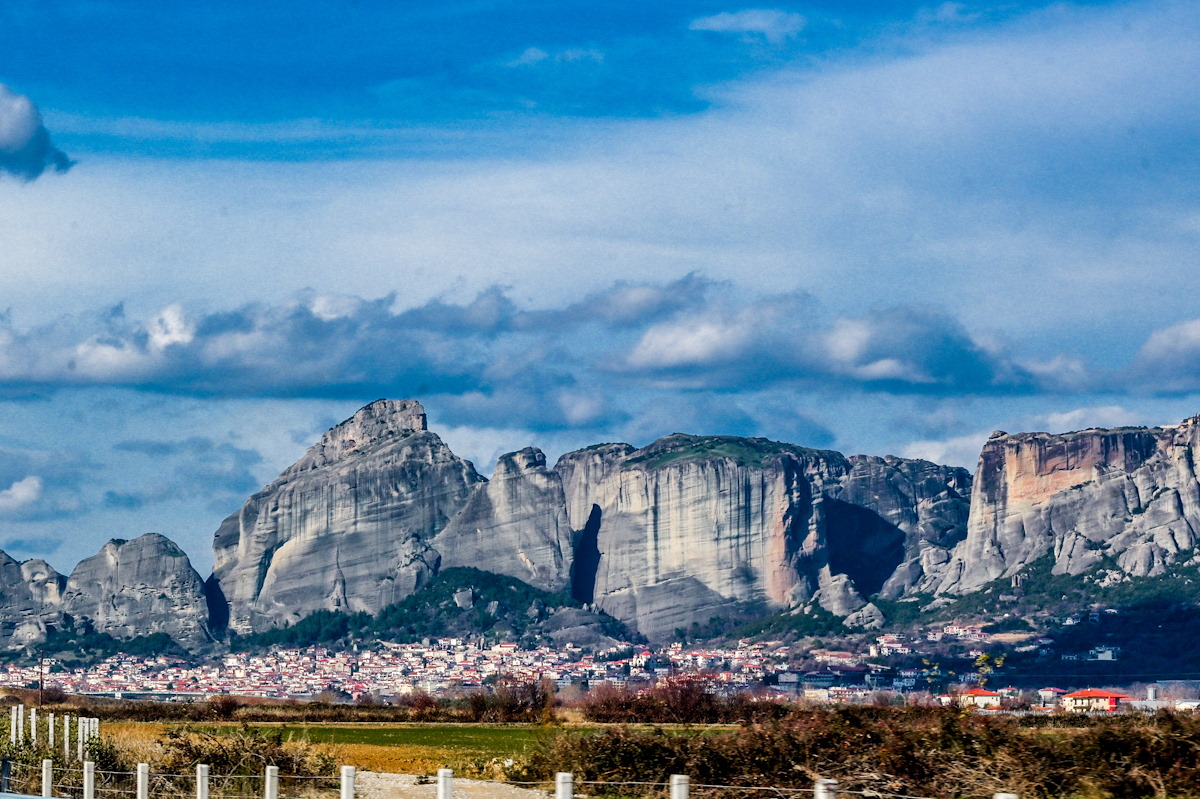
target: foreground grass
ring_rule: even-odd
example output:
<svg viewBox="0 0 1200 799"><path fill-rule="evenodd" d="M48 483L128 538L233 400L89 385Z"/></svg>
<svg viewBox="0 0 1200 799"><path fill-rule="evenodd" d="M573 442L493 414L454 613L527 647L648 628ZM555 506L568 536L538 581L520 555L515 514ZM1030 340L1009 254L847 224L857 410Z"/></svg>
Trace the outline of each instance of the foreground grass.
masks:
<svg viewBox="0 0 1200 799"><path fill-rule="evenodd" d="M451 768L459 772L479 771L489 762L526 757L538 747L545 734L542 728L529 725L435 724L280 724L267 723L246 725L249 729L267 733L281 732L285 740L307 741L344 764L367 770L415 774L431 774L440 768ZM218 735L243 729L243 725L234 723L193 725L140 722L110 725L106 730L112 734L127 736L130 741L153 742L168 728L193 730Z"/></svg>

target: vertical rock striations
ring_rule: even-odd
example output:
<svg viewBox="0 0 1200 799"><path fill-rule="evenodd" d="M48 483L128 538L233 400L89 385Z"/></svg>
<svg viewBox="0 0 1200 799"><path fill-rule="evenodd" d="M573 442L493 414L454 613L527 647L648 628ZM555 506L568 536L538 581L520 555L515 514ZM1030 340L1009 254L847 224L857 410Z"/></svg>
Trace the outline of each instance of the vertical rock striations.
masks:
<svg viewBox="0 0 1200 799"><path fill-rule="evenodd" d="M1200 418L1192 418L1175 427L1094 429L1059 435L1043 433L993 433L981 452L972 499L968 534L945 566L926 583L929 590L957 594L973 592L996 578L1013 576L1042 557L1052 557L1054 574L1081 574L1106 562L1130 576L1157 576L1167 573L1174 564L1192 558L1200 525L1200 489L1195 466L1200 433Z"/></svg>
<svg viewBox="0 0 1200 799"><path fill-rule="evenodd" d="M12 647L33 645L45 639L47 632L61 622L62 590L66 579L42 560L17 561L0 550L0 640Z"/></svg>
<svg viewBox="0 0 1200 799"><path fill-rule="evenodd" d="M316 610L375 611L410 594L438 571L439 555L427 543L464 507L474 488L483 481L470 463L455 456L438 436L426 430L424 409L418 402L378 400L326 433L302 458L222 523L214 538L214 587L228 604L230 628L241 633L291 623Z"/></svg>
<svg viewBox="0 0 1200 799"><path fill-rule="evenodd" d="M97 630L123 639L163 632L185 646L195 647L210 640L207 626L208 616L203 582L184 552L170 540L159 534L147 534L131 541L111 540L97 554L80 562L67 579L61 602L63 611L73 616L89 619Z"/></svg>
<svg viewBox="0 0 1200 799"><path fill-rule="evenodd" d="M430 543L440 555L442 568L469 566L511 576L544 590L557 591L569 588L573 556L571 527L567 517L565 499L560 476L546 468L546 456L535 447L500 456L491 480L477 488L462 509Z"/></svg>
<svg viewBox="0 0 1200 799"><path fill-rule="evenodd" d="M919 576L925 551L946 548L961 539L970 479L965 471L897 459L847 458L835 452L807 449L759 439L675 435L636 451L626 445L606 445L563 455L554 469L562 475L571 522L581 531L573 583L577 595L653 637L669 636L674 629L740 612L761 613L814 602L843 617L864 606L866 597L892 582L897 593Z"/></svg>

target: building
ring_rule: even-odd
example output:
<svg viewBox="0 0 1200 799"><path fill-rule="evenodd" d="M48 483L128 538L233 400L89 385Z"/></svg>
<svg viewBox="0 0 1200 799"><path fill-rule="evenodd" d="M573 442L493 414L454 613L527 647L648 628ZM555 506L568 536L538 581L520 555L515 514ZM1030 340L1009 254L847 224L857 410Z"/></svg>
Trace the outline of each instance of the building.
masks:
<svg viewBox="0 0 1200 799"><path fill-rule="evenodd" d="M1068 711L1077 712L1112 712L1118 709L1122 701L1127 702L1132 698L1124 694L1096 689L1086 689L1081 691L1065 694L1062 698L1062 704Z"/></svg>
<svg viewBox="0 0 1200 799"><path fill-rule="evenodd" d="M1001 694L981 687L976 687L964 691L958 695L958 704L963 707L986 708L998 708L1002 700Z"/></svg>

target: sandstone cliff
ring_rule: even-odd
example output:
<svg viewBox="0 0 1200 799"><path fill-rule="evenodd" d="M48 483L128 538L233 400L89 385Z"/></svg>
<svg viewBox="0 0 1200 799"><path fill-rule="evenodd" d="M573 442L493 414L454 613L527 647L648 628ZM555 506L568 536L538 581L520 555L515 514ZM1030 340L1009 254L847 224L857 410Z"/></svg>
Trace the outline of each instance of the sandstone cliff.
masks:
<svg viewBox="0 0 1200 799"><path fill-rule="evenodd" d="M1173 427L1088 430L1059 435L1043 433L994 433L984 446L975 479L967 538L956 547L950 560L921 586L924 590L955 594L970 593L996 578L1012 576L1046 555L1053 559L1053 573L1078 575L1107 562L1129 576L1156 576L1164 574L1175 564L1194 558L1200 522L1200 490L1195 465L1200 433L1200 416Z"/></svg>
<svg viewBox="0 0 1200 799"><path fill-rule="evenodd" d="M122 639L164 632L185 646L195 647L210 640L208 629L208 612L203 581L181 549L162 535L148 534L130 541L110 540L98 554L80 562L72 572L62 593L61 606L65 613L91 621L96 630Z"/></svg>
<svg viewBox="0 0 1200 799"><path fill-rule="evenodd" d="M410 594L439 569L439 555L427 544L463 508L475 487L483 481L470 463L455 456L440 438L426 429L424 409L417 402L378 400L326 433L302 458L222 523L214 539L215 568L210 590L228 605L228 624L234 631L245 632L295 622L314 610L375 611Z"/></svg>

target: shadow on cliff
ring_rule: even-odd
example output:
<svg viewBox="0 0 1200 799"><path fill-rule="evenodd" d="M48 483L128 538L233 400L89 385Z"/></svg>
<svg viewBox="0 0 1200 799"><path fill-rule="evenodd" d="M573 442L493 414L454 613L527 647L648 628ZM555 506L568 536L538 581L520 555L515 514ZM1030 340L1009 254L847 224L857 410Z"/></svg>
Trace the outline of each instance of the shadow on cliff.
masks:
<svg viewBox="0 0 1200 799"><path fill-rule="evenodd" d="M598 505L593 505L587 521L576 543L574 558L571 568L571 592L574 599L582 603L593 603L596 578L601 555L598 546L598 536L601 525L602 512Z"/></svg>
<svg viewBox="0 0 1200 799"><path fill-rule="evenodd" d="M905 533L870 509L827 497L825 503L827 537L830 567L833 572L845 574L851 579L861 595L867 597L877 594L904 559Z"/></svg>

